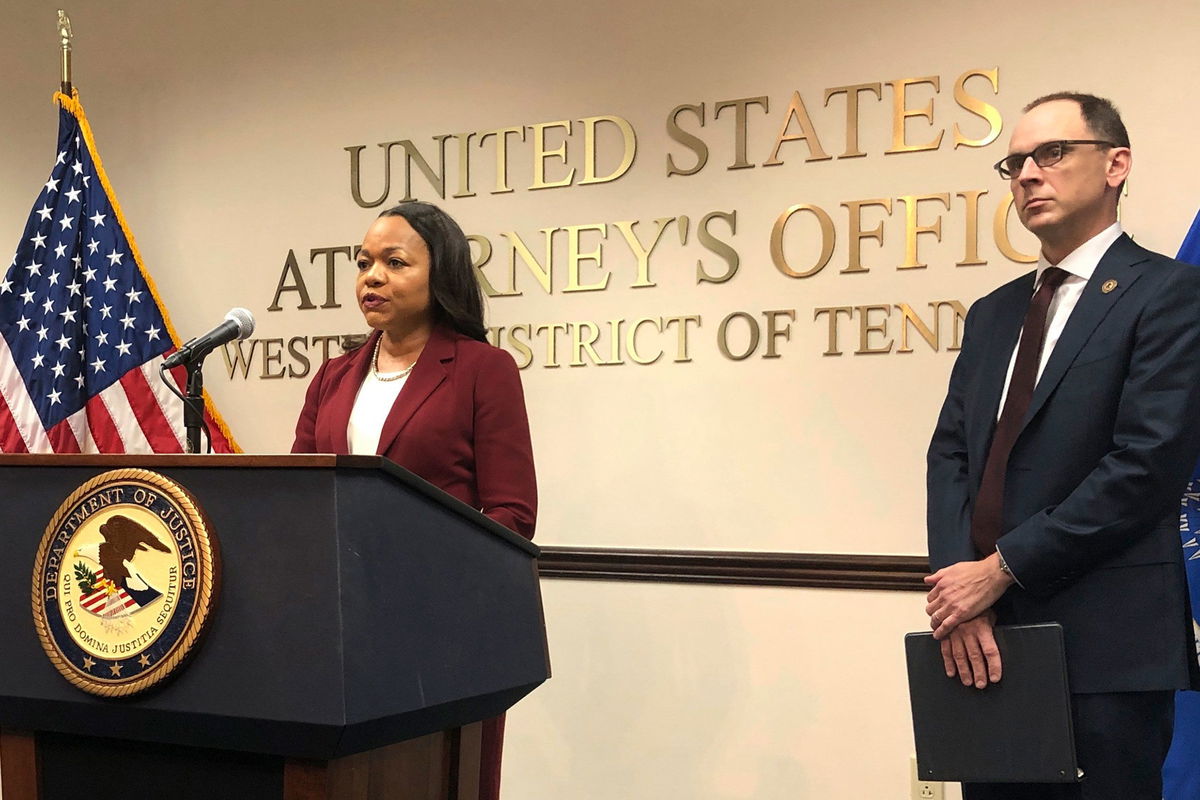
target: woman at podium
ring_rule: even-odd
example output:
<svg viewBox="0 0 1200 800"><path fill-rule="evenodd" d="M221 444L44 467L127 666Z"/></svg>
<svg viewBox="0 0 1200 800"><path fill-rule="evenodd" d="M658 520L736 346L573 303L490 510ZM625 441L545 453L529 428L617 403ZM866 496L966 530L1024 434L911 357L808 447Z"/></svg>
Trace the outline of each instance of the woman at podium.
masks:
<svg viewBox="0 0 1200 800"><path fill-rule="evenodd" d="M482 292L472 266L468 241L455 220L434 205L414 201L384 211L369 228L357 253L356 299L371 333L360 347L322 364L311 382L297 425L292 453L377 454L386 457L519 534L532 539L536 516L536 484L527 416L518 370L510 354L485 342ZM484 722L480 800L498 799L503 716Z"/></svg>

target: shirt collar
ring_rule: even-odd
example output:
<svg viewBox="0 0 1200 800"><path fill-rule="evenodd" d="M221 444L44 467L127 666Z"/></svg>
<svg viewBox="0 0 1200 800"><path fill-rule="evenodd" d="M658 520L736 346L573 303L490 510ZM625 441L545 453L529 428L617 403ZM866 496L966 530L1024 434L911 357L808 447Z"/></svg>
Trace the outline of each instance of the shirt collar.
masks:
<svg viewBox="0 0 1200 800"><path fill-rule="evenodd" d="M1068 274L1086 281L1090 279L1102 257L1116 240L1122 235L1123 231L1119 222L1114 223L1081 245L1065 257L1056 265L1050 265L1043 254L1039 255L1036 278L1039 282L1045 270L1050 266L1055 266L1067 272Z"/></svg>

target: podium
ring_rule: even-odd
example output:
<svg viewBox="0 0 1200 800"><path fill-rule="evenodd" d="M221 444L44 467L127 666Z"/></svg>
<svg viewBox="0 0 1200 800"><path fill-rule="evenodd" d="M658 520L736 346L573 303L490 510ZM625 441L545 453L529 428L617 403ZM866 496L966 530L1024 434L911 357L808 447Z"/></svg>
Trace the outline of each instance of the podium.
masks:
<svg viewBox="0 0 1200 800"><path fill-rule="evenodd" d="M139 797L317 800L474 800L480 754L478 721L499 715L550 676L534 545L382 457L315 455L277 456L62 456L0 455L0 782L4 800ZM65 681L46 656L33 628L30 587L38 544L56 509L79 485L108 470L137 467L160 473L186 488L207 516L221 553L221 585L209 626L193 655L162 684L130 698L110 699L86 694Z"/></svg>

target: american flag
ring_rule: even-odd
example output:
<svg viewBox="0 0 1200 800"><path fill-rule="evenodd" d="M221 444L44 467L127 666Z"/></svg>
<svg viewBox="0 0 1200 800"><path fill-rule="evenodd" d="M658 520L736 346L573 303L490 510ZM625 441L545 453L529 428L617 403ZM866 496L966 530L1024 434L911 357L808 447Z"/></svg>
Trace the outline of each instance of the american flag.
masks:
<svg viewBox="0 0 1200 800"><path fill-rule="evenodd" d="M147 603L161 596L158 591L147 588L141 602L131 596L124 588L104 579L104 571L101 567L94 574L93 590L80 596L79 601L81 607L93 614L104 617L116 617L135 612Z"/></svg>
<svg viewBox="0 0 1200 800"><path fill-rule="evenodd" d="M162 357L180 344L141 258L96 151L92 133L78 100L56 93L60 122L55 164L34 205L12 261L0 282L0 452L109 453L183 452L185 444L182 402L163 385L158 372ZM206 416L215 452L237 452L236 444L206 397ZM169 373L178 387L185 382L182 366Z"/></svg>

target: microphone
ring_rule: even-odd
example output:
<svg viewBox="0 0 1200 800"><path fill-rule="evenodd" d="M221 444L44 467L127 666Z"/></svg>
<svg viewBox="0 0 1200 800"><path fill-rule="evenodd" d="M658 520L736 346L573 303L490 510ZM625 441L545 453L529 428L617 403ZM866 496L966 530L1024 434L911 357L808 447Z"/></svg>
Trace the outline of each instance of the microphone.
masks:
<svg viewBox="0 0 1200 800"><path fill-rule="evenodd" d="M193 338L164 360L163 367L169 368L201 361L215 348L229 341L247 339L255 330L255 321L251 312L244 308L233 308L225 315L225 321L207 333L199 337Z"/></svg>

